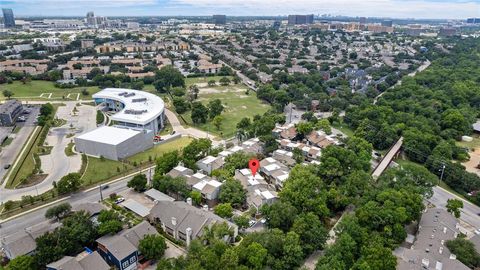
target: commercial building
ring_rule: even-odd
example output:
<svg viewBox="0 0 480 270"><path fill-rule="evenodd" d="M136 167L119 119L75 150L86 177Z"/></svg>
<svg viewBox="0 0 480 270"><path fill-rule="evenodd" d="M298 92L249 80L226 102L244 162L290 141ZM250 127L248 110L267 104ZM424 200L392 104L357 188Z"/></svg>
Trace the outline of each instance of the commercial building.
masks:
<svg viewBox="0 0 480 270"><path fill-rule="evenodd" d="M226 15L214 15L212 16L213 20L213 23L217 25L222 25L226 24Z"/></svg>
<svg viewBox="0 0 480 270"><path fill-rule="evenodd" d="M386 20L382 21L381 25L387 27L392 27L393 25L393 21L391 20Z"/></svg>
<svg viewBox="0 0 480 270"><path fill-rule="evenodd" d="M10 28L15 27L15 21L13 11L12 9L2 9L3 14L4 24L5 28Z"/></svg>
<svg viewBox="0 0 480 270"><path fill-rule="evenodd" d="M11 126L15 123L17 118L22 114L23 110L22 104L19 101L15 100L7 100L5 103L0 105L0 126Z"/></svg>
<svg viewBox="0 0 480 270"><path fill-rule="evenodd" d="M313 14L308 14L310 15L289 15L288 18L288 24L291 25L311 24L313 24L314 18Z"/></svg>
<svg viewBox="0 0 480 270"><path fill-rule="evenodd" d="M467 23L472 24L480 24L480 18L468 18L467 21Z"/></svg>
<svg viewBox="0 0 480 270"><path fill-rule="evenodd" d="M107 88L93 95L96 105L103 105L104 110L115 112L110 118L114 123L114 126L103 126L79 136L75 138L76 150L79 152L94 156L102 156L109 159L116 160L123 159L145 150L153 146L154 136L164 127L164 102L160 97L146 92L135 90L111 88Z"/></svg>

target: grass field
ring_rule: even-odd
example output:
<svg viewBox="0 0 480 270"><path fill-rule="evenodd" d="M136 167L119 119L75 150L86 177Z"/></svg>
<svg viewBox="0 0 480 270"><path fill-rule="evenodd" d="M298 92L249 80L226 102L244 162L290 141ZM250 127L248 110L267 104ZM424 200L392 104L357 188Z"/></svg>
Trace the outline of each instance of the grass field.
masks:
<svg viewBox="0 0 480 270"><path fill-rule="evenodd" d="M152 148L128 158L128 161L132 162L136 162L137 164L141 164L149 161L149 157L151 157L153 161L164 153L176 150L181 150L193 140L188 137L182 137L171 141L167 142L163 144L157 145Z"/></svg>
<svg viewBox="0 0 480 270"><path fill-rule="evenodd" d="M88 157L88 164L85 172L82 178L82 185L86 186L103 181L115 176L120 175L124 173L133 168L131 165L117 161L92 157Z"/></svg>
<svg viewBox="0 0 480 270"><path fill-rule="evenodd" d="M186 86L199 83L208 83L208 81L213 80L215 80L218 85L220 79L224 77L224 76L207 76L205 77L198 77L186 78L185 80ZM225 76L226 77L232 81L234 77L230 76Z"/></svg>
<svg viewBox="0 0 480 270"><path fill-rule="evenodd" d="M69 99L76 100L77 96L77 93L80 93L80 99L90 99L92 94L96 93L100 90L98 87L77 87L73 88L65 89L56 88L53 82L45 81L34 80L25 84L19 81L15 81L11 84L0 84L0 93L5 89L11 90L14 94L13 98L19 99L38 100L67 100ZM90 95L88 97L82 96L81 92L83 88L87 88ZM6 98L2 95L0 95L0 101ZM68 98L66 97L71 94Z"/></svg>
<svg viewBox="0 0 480 270"><path fill-rule="evenodd" d="M156 146L148 150L128 158L126 162L98 158L92 157L88 157L88 164L82 178L82 185L86 186L105 181L117 176L125 175L133 171L136 168L132 165L135 161L139 165L147 163L149 160L149 156L151 156L152 160L164 153L175 150L179 150L186 146L192 139L187 137L178 139Z"/></svg>
<svg viewBox="0 0 480 270"><path fill-rule="evenodd" d="M270 107L270 105L264 103L256 97L255 93L251 91L247 96L245 92L247 88L242 85L233 85L229 87L224 87L220 86L211 88L220 91L216 93L200 93L198 101L202 102L206 106L210 100L220 99L225 108L224 112L222 114L224 119L219 131L209 120L206 124L194 125L192 124L190 111L182 115L184 117L188 124L195 127L224 138L231 138L235 133L237 124L242 118L246 117L253 118L253 116L258 114L261 115L265 113Z"/></svg>
<svg viewBox="0 0 480 270"><path fill-rule="evenodd" d="M331 126L339 130L349 137L352 137L354 135L354 131L346 124L342 122L334 122Z"/></svg>

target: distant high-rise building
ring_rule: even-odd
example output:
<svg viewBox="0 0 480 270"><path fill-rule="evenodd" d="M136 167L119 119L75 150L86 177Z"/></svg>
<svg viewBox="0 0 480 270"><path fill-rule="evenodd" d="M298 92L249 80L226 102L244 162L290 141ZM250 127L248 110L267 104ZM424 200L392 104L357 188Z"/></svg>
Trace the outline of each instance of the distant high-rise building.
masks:
<svg viewBox="0 0 480 270"><path fill-rule="evenodd" d="M214 15L212 16L213 20L213 23L218 25L222 25L226 24L226 15Z"/></svg>
<svg viewBox="0 0 480 270"><path fill-rule="evenodd" d="M4 21L4 26L7 28L15 27L15 21L13 11L12 9L2 9Z"/></svg>
<svg viewBox="0 0 480 270"><path fill-rule="evenodd" d="M366 24L367 18L365 17L360 17L359 19L359 23L362 25Z"/></svg>
<svg viewBox="0 0 480 270"><path fill-rule="evenodd" d="M441 36L444 36L449 37L457 35L457 30L454 28L441 28L438 34Z"/></svg>
<svg viewBox="0 0 480 270"><path fill-rule="evenodd" d="M468 18L467 21L467 23L472 24L480 24L480 18Z"/></svg>
<svg viewBox="0 0 480 270"><path fill-rule="evenodd" d="M391 20L386 20L382 21L381 25L387 27L392 27L393 25L393 21Z"/></svg>
<svg viewBox="0 0 480 270"><path fill-rule="evenodd" d="M289 15L288 18L288 24L291 25L310 24L312 24L314 20L314 15L312 14L308 14L310 15Z"/></svg>
<svg viewBox="0 0 480 270"><path fill-rule="evenodd" d="M94 14L94 13L95 12L91 11L87 13L86 17L86 21L87 25L91 26L95 26L96 24L96 20Z"/></svg>
<svg viewBox="0 0 480 270"><path fill-rule="evenodd" d="M281 21L276 20L275 22L274 20L273 27L274 29L278 30L279 29L281 25Z"/></svg>

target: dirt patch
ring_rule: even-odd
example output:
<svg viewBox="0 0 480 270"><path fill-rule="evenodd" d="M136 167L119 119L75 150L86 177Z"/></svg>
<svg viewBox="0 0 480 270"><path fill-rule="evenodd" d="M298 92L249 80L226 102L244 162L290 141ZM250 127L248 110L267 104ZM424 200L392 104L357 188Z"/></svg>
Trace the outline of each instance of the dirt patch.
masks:
<svg viewBox="0 0 480 270"><path fill-rule="evenodd" d="M475 173L480 176L480 169L477 168L478 165L479 167L480 161L480 148L476 148L473 152L469 152L470 158L470 160L466 162L462 163L466 168L466 170L470 172Z"/></svg>

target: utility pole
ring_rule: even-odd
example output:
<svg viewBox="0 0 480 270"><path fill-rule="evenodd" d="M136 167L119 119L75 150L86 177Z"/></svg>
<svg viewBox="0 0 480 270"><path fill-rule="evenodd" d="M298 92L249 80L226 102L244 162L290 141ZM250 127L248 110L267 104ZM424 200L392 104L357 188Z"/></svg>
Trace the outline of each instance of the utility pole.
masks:
<svg viewBox="0 0 480 270"><path fill-rule="evenodd" d="M100 183L99 188L100 196L101 200L99 201L103 201L102 186Z"/></svg>
<svg viewBox="0 0 480 270"><path fill-rule="evenodd" d="M441 174L440 181L443 181L443 177L445 168L446 167L444 163L442 165Z"/></svg>

